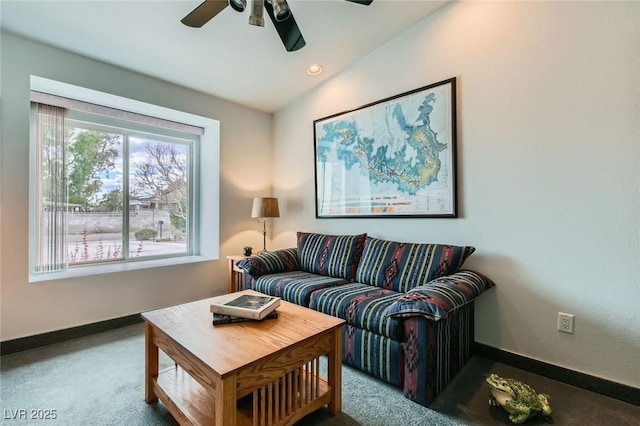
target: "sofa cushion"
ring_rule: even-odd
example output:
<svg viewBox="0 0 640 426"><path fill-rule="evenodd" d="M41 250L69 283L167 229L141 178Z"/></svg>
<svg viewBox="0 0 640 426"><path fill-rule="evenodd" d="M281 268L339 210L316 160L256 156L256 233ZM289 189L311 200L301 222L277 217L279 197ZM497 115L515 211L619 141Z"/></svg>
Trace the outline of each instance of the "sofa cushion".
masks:
<svg viewBox="0 0 640 426"><path fill-rule="evenodd" d="M387 311L387 315L396 317L424 316L429 319L438 320L445 318L454 311L472 302L484 291L496 285L491 279L479 273L467 269L448 276L438 278L424 285L416 287L394 301Z"/></svg>
<svg viewBox="0 0 640 426"><path fill-rule="evenodd" d="M367 237L365 243L363 253L356 272L356 281L386 289L403 293L419 285L424 284L436 278L457 272L467 258L476 250L472 247L435 244L407 243L384 240Z"/></svg>
<svg viewBox="0 0 640 426"><path fill-rule="evenodd" d="M289 248L271 252L263 252L258 255L245 258L237 261L236 265L253 277L258 277L262 275L282 272L299 270L299 267L296 248Z"/></svg>
<svg viewBox="0 0 640 426"><path fill-rule="evenodd" d="M354 327L364 329L397 340L402 340L402 320L387 315L387 310L402 294L360 283L350 283L341 286L319 290L312 293L309 307L323 313L341 318Z"/></svg>
<svg viewBox="0 0 640 426"><path fill-rule="evenodd" d="M293 272L288 272L264 275L255 279L252 288L257 291L273 296L277 296L289 302L308 307L311 293L316 290L348 283L346 279L324 276L302 271L297 271Z"/></svg>
<svg viewBox="0 0 640 426"><path fill-rule="evenodd" d="M366 234L352 235L326 235L314 233L297 232L297 238L298 260L302 270L322 275L326 275L338 278L344 278L348 280L353 281L358 264L361 256Z"/></svg>

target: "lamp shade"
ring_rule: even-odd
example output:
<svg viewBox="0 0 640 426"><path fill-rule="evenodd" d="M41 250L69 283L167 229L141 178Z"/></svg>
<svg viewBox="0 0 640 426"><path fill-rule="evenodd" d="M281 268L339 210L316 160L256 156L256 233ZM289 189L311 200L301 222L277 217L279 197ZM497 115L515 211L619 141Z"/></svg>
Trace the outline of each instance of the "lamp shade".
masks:
<svg viewBox="0 0 640 426"><path fill-rule="evenodd" d="M254 218L266 218L279 217L279 207L277 198L263 197L257 197L253 199L253 203L251 217Z"/></svg>

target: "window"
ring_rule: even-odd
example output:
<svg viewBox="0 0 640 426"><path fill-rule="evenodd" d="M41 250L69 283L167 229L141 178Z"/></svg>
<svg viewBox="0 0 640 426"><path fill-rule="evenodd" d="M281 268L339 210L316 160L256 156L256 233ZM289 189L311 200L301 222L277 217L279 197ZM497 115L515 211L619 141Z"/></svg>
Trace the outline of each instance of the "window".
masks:
<svg viewBox="0 0 640 426"><path fill-rule="evenodd" d="M32 157L30 223L31 281L154 266L172 260L176 263L217 258L218 121L208 119L32 76ZM199 184L203 175L216 185L203 191ZM204 224L199 221L201 217L209 218Z"/></svg>

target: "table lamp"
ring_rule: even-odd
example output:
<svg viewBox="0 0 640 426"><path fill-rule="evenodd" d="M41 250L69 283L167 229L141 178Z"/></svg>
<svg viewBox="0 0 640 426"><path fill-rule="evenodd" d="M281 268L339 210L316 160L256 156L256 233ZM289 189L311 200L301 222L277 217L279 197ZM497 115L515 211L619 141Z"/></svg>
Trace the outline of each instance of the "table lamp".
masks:
<svg viewBox="0 0 640 426"><path fill-rule="evenodd" d="M259 251L258 253L266 252L266 222L267 218L279 217L279 212L278 199L269 197L257 197L253 199L253 203L251 217L256 218L263 223L263 250Z"/></svg>

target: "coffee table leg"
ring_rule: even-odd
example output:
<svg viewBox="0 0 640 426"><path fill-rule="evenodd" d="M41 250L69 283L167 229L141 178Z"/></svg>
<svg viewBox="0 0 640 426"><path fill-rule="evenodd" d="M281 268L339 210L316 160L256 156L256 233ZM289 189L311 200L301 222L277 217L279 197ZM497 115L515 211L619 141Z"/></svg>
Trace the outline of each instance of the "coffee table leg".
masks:
<svg viewBox="0 0 640 426"><path fill-rule="evenodd" d="M328 384L331 388L332 396L331 401L328 405L328 411L333 415L338 415L341 413L342 369L342 326L335 329L333 338L334 340L334 350L328 354Z"/></svg>
<svg viewBox="0 0 640 426"><path fill-rule="evenodd" d="M150 403L156 402L158 398L154 391L153 381L158 377L159 361L159 354L158 347L153 342L153 329L152 325L145 321L145 402Z"/></svg>
<svg viewBox="0 0 640 426"><path fill-rule="evenodd" d="M216 384L215 395L215 425L236 425L236 404L237 400L236 395L236 376L229 376Z"/></svg>

